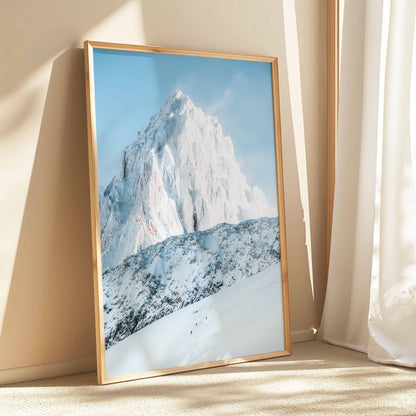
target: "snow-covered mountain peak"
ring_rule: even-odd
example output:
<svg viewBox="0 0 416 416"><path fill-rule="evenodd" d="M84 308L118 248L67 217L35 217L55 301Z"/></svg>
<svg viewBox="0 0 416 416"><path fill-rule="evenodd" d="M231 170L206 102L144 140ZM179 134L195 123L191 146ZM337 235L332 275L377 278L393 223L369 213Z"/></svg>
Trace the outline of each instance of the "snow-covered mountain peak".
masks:
<svg viewBox="0 0 416 416"><path fill-rule="evenodd" d="M165 118L163 117L171 118L177 116L179 116L191 111L197 111L197 108L189 97L180 90L176 90L176 91L169 96L169 97L161 107L159 113L157 114L157 118Z"/></svg>
<svg viewBox="0 0 416 416"><path fill-rule="evenodd" d="M174 134L179 130L191 123L197 118L206 117L205 122L218 123L215 117L206 116L200 108L196 107L190 98L180 90L175 90L162 105L157 113L150 118L146 126L138 132L137 139L127 149L137 147L141 152L153 149L157 150L164 146L169 141L175 141L181 138L181 134Z"/></svg>
<svg viewBox="0 0 416 416"><path fill-rule="evenodd" d="M170 105L175 102L180 103L185 103L189 102L189 103L193 104L191 99L179 89L177 89L171 94L167 100L166 99L165 105Z"/></svg>
<svg viewBox="0 0 416 416"><path fill-rule="evenodd" d="M277 209L269 206L263 193L258 187L250 187L235 157L231 138L224 135L221 125L215 117L209 116L193 104L192 100L178 89L172 94L138 134L137 139L121 153L118 173L104 191L100 190L100 206L103 270L117 265L127 257L150 245L160 242L171 236L206 230L220 223L236 224L244 220L277 216Z"/></svg>

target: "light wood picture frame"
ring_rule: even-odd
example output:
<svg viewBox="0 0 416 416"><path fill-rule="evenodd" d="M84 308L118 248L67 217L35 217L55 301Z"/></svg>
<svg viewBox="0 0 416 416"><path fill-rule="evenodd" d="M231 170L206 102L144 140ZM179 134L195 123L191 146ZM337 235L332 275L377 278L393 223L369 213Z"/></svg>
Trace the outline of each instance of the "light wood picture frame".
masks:
<svg viewBox="0 0 416 416"><path fill-rule="evenodd" d="M105 384L288 355L291 351L283 177L277 58L268 57L86 41L85 56L92 242L93 254L97 367L98 383Z"/></svg>

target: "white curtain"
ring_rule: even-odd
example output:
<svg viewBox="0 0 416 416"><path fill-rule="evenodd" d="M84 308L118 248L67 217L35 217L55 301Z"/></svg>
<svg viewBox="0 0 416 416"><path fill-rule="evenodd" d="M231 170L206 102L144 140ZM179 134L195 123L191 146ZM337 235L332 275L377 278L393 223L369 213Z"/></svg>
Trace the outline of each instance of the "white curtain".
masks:
<svg viewBox="0 0 416 416"><path fill-rule="evenodd" d="M341 53L340 99L335 198L330 264L326 299L320 330L320 337L328 342L366 352L371 360L414 367L416 363L416 43L415 34L416 0L345 0Z"/></svg>

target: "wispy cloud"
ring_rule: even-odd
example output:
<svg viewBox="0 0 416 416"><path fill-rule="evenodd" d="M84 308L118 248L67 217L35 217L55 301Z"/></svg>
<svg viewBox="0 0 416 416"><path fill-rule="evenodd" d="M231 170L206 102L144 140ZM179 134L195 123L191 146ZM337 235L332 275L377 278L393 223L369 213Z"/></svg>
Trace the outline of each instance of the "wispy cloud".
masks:
<svg viewBox="0 0 416 416"><path fill-rule="evenodd" d="M174 86L174 90L180 90L184 92L185 93L189 93L189 91L191 91L196 90L200 81L198 74L194 72L184 74L180 79L179 78L176 82Z"/></svg>
<svg viewBox="0 0 416 416"><path fill-rule="evenodd" d="M240 87L246 83L247 81L243 74L240 72L234 74L228 86L224 90L223 94L216 99L207 109L208 114L217 114L219 110L221 110L233 104L235 99L234 89L237 87Z"/></svg>
<svg viewBox="0 0 416 416"><path fill-rule="evenodd" d="M233 90L229 87L227 88L226 88L222 96L221 96L214 102L209 106L207 110L208 114L215 114L220 110L234 103L234 94Z"/></svg>

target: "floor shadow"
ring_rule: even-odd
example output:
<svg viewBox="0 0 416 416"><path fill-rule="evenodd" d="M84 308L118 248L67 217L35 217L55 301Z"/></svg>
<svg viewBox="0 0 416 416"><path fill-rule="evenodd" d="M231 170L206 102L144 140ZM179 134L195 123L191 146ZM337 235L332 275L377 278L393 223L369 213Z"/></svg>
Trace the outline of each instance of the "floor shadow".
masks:
<svg viewBox="0 0 416 416"><path fill-rule="evenodd" d="M88 167L88 160L83 49L70 49L57 58L53 64L25 208L0 342L0 368L18 367L94 356L94 321Z"/></svg>
<svg viewBox="0 0 416 416"><path fill-rule="evenodd" d="M363 354L318 342L295 344L294 356L283 358L287 361L269 360L198 371L104 386L93 386L94 373L9 386L0 390L0 394L5 403L10 403L17 408L30 408L30 404L39 403L44 407L63 406L67 409L83 405L83 411L95 410L96 414L114 414L122 408L127 415L139 408L144 414L160 414L167 410L169 414L227 414L231 415L250 414L296 414L305 415L328 414L364 414L369 415L394 414L407 415L414 414L414 372L401 368L393 368L372 362ZM23 405L15 404L17 395L24 398ZM328 360L316 360L325 355ZM239 372L230 371L236 369L244 370Z"/></svg>
<svg viewBox="0 0 416 416"><path fill-rule="evenodd" d="M139 384L144 387L150 384L159 384L164 385L176 382L181 383L188 383L187 379L192 379L203 375L207 381L206 387L212 380L212 376L219 382L226 376L235 376L260 377L259 373L263 373L265 377L272 377L281 378L283 373L290 379L293 373L303 371L303 377L305 381L316 377L314 372L322 370L329 372L333 371L339 379L351 377L352 373L359 371L361 377L372 377L375 371L387 378L393 377L398 373L413 376L416 370L402 367L384 365L370 361L365 354L324 343L316 341L309 342L294 344L293 355L224 366L200 369L159 377L140 380L133 380L127 383L111 384L115 386L124 385L127 390ZM2 386L3 388L12 387L20 388L29 387L64 387L97 386L96 372L85 373L13 384ZM338 357L333 359L337 353Z"/></svg>

